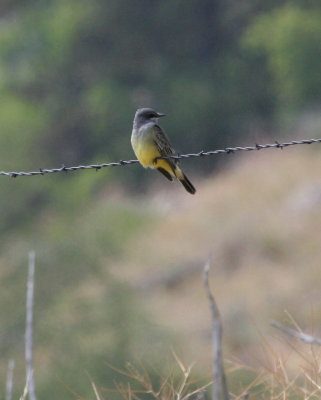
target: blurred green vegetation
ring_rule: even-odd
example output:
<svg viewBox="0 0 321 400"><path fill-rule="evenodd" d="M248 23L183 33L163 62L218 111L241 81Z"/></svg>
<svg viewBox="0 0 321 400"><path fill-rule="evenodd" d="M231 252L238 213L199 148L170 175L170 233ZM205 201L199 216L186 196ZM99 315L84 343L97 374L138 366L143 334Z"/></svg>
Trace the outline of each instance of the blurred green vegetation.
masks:
<svg viewBox="0 0 321 400"><path fill-rule="evenodd" d="M273 88L280 103L279 107L280 111L298 111L303 107L319 105L321 101L321 85L320 60L321 52L320 48L321 34L321 7L308 9L304 9L296 4L288 4L283 7L279 8L268 14L258 17L253 25L248 28L245 38L245 44L266 55L268 67L272 76Z"/></svg>
<svg viewBox="0 0 321 400"><path fill-rule="evenodd" d="M321 5L313 1L257 1L168 0L164 1L126 0L56 0L34 1L4 0L0 5L0 170L26 170L94 162L105 162L133 157L129 139L134 112L138 107L151 106L169 115L162 123L179 152L205 149L238 144L253 132L268 133L286 115L296 115L319 107L321 98L320 69ZM34 247L37 255L36 292L36 373L39 398L68 398L56 375L72 388L86 395L92 390L83 372L85 368L100 385L112 380L103 366L104 359L119 367L142 346L153 348L160 328L153 328L157 318L140 309L134 293L122 281L108 273L114 260L121 260L129 240L155 221L155 215L142 202L113 198L116 184L127 188L135 196L144 190L140 178L145 171L135 165L125 171L115 170L18 179L0 178L0 276L1 378L4 374L7 359L13 355L20 363L16 375L16 398L24 384L22 355L27 252ZM213 161L192 164L199 175L211 172Z"/></svg>
<svg viewBox="0 0 321 400"><path fill-rule="evenodd" d="M163 330L150 327L151 319L135 299L135 294L130 287L109 273L108 269L116 259L120 260L130 237L154 221L150 212L137 204L134 208L130 202L118 201L106 202L99 200L94 202L89 206L77 206L77 212L56 212L52 209L37 216L38 220L24 226L7 237L3 233L1 269L1 302L0 317L1 331L2 373L8 357L14 357L18 366L15 375L15 394L17 398L24 385L23 360L23 347L25 312L25 292L27 265L27 253L31 247L36 249L35 330L35 373L39 398L50 396L51 399L74 398L60 382L85 395L91 393L90 381L86 374L86 370L97 383L113 385L112 380L117 374L105 366L105 360L116 367L122 367L130 359L152 346ZM162 339L171 337L170 333L163 332ZM0 385L4 391L4 379Z"/></svg>

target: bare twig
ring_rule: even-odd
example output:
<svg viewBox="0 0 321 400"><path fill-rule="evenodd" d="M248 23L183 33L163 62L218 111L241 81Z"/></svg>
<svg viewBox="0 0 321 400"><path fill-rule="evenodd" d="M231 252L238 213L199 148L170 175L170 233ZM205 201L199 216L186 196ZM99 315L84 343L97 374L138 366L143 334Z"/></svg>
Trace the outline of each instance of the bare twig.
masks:
<svg viewBox="0 0 321 400"><path fill-rule="evenodd" d="M29 380L27 377L26 383L24 389L24 391L21 397L20 396L20 400L26 400L28 394L28 390Z"/></svg>
<svg viewBox="0 0 321 400"><path fill-rule="evenodd" d="M304 376L319 390L317 391L321 391L321 386L314 380L305 372L304 371Z"/></svg>
<svg viewBox="0 0 321 400"><path fill-rule="evenodd" d="M13 384L13 380L14 364L14 360L12 359L10 359L8 363L7 375L6 386L6 391L5 400L12 400Z"/></svg>
<svg viewBox="0 0 321 400"><path fill-rule="evenodd" d="M102 400L102 398L94 382L92 381L91 380L92 387L93 389L97 400Z"/></svg>
<svg viewBox="0 0 321 400"><path fill-rule="evenodd" d="M35 259L35 252L30 250L29 254L28 277L27 285L26 308L26 321L25 344L26 375L27 388L28 390L30 400L37 400L35 392L34 374L33 359L33 310L34 288Z"/></svg>
<svg viewBox="0 0 321 400"><path fill-rule="evenodd" d="M213 375L214 385L213 396L213 400L218 400L221 398L224 400L229 400L229 395L226 380L223 363L222 352L222 324L220 314L212 292L209 283L210 259L209 259L206 264L204 268L203 275L203 279L206 292L209 303L211 313L212 325L213 355Z"/></svg>
<svg viewBox="0 0 321 400"><path fill-rule="evenodd" d="M103 400L100 394L96 385L92 379L88 372L86 372L87 375L91 383L93 390L94 391L96 400Z"/></svg>
<svg viewBox="0 0 321 400"><path fill-rule="evenodd" d="M184 389L186 388L188 379L190 376L191 371L192 369L192 365L186 368L182 362L175 353L173 350L173 355L182 372L183 376L182 382L180 384L176 392L176 397L175 395L176 400L182 400L183 397L182 397Z"/></svg>
<svg viewBox="0 0 321 400"><path fill-rule="evenodd" d="M308 344L319 345L321 345L321 339L319 338L314 337L308 334L303 333L287 327L283 325L276 321L272 320L271 323L272 326L286 333L291 336L301 340L302 341Z"/></svg>

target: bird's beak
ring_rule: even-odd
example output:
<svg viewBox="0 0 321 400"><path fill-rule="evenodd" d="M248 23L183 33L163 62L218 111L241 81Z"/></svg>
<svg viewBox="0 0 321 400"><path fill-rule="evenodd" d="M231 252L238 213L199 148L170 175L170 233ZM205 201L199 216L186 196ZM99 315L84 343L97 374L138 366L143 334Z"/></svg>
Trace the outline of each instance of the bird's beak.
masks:
<svg viewBox="0 0 321 400"><path fill-rule="evenodd" d="M167 116L165 115L167 114L157 112L157 116L158 118L161 117Z"/></svg>

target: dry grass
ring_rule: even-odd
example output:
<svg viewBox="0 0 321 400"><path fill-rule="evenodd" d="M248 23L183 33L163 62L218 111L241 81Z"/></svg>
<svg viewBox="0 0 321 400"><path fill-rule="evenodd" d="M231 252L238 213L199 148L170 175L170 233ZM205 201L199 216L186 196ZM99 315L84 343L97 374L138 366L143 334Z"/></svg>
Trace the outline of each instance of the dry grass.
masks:
<svg viewBox="0 0 321 400"><path fill-rule="evenodd" d="M296 340L295 341L279 338L279 343L274 340L268 340L263 338L261 344L261 354L256 354L256 367L250 367L246 366L241 362L234 360L229 364L233 367L230 371L230 380L237 371L250 371L257 376L241 393L232 395L236 399L241 399L246 392L257 398L261 398L273 400L286 399L302 399L307 400L320 398L321 392L321 348L317 346L308 345ZM283 347L278 346L281 342Z"/></svg>
<svg viewBox="0 0 321 400"><path fill-rule="evenodd" d="M159 372L154 370L158 377L159 384L156 386L145 365L141 361L138 367L128 363L124 370L117 369L109 365L109 366L120 374L126 377L126 383L121 383L115 382L115 389L110 389L104 388L102 391L109 394L114 393L119 393L124 400L140 400L144 394L144 399L165 400L187 400L191 398L195 398L206 390L211 384L211 382L203 383L204 379L195 379L192 374L192 365L187 367L178 357L174 352L175 363L170 368L166 376ZM101 400L98 396L96 400Z"/></svg>
<svg viewBox="0 0 321 400"><path fill-rule="evenodd" d="M276 400L288 400L292 399L313 400L319 399L321 394L321 347L308 345L297 340L288 340L279 335L276 339L261 338L261 353L255 355L256 366L249 366L236 359L226 362L231 400L257 399ZM186 367L180 359L173 352L175 361L171 363L168 374L165 376L157 372L159 384L155 384L148 371L153 370L152 366L146 366L140 361L137 367L129 363L123 371L108 365L125 378L125 382L115 382L115 389L104 388L99 392L93 381L92 384L97 400L103 400L102 392L109 398L118 398L116 394L125 400L139 400L143 399L164 400L211 399L212 382L202 383L205 379L195 379L192 375L192 366ZM282 343L281 351L279 344Z"/></svg>

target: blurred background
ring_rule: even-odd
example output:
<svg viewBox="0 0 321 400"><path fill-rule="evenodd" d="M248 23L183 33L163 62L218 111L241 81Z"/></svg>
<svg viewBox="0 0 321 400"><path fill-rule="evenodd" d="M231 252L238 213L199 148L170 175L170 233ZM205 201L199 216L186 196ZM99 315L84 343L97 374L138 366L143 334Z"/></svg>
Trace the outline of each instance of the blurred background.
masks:
<svg viewBox="0 0 321 400"><path fill-rule="evenodd" d="M0 355L0 391L4 392L8 358L15 358L15 399L21 394L25 382L24 359L25 294L28 250L36 250L35 329L35 380L39 398L74 399L59 379L86 398L93 395L86 370L98 386L111 387L117 373L106 366L105 361L117 367L139 358L161 369L168 361L171 346L188 362L197 362L199 374L209 374L211 362L210 319L200 273L210 250L213 255L212 285L223 317L225 356L237 357L249 364L258 358L261 339L258 332L270 333L269 319L283 320L285 308L305 327L313 325L320 334L321 308L320 296L321 214L320 147L316 144L277 151L273 150L185 160L184 169L198 190L193 198L177 182L170 184L161 175L136 165L120 168L11 179L0 176ZM168 115L161 122L179 153L321 136L321 3L313 1L260 0L188 0L90 0L1 0L0 10L0 170L14 171L115 161L134 158L130 143L131 125L136 108L150 106Z"/></svg>

